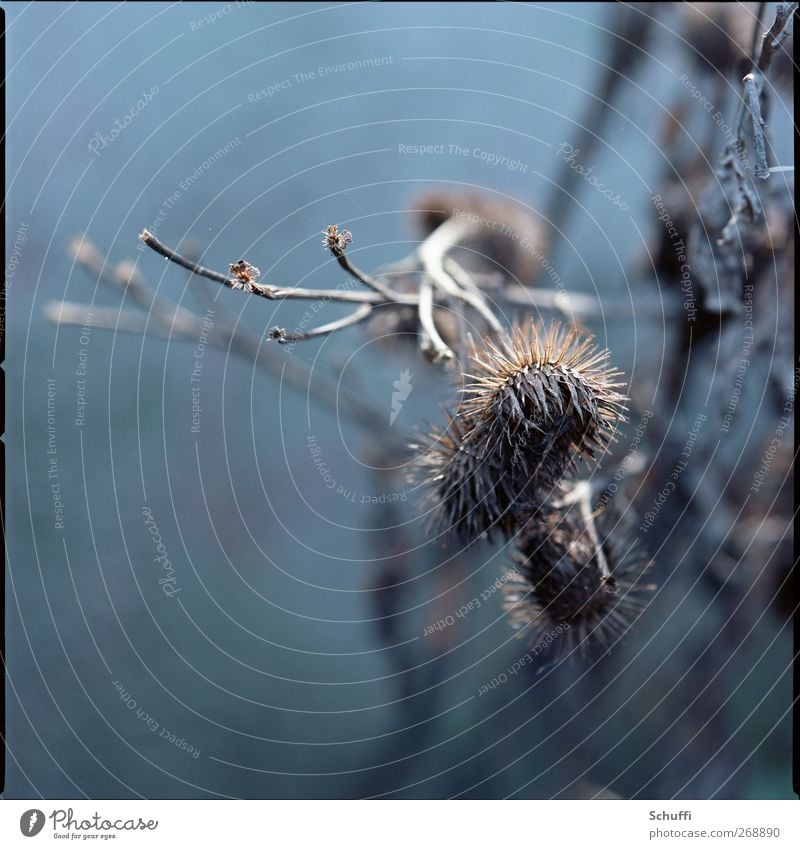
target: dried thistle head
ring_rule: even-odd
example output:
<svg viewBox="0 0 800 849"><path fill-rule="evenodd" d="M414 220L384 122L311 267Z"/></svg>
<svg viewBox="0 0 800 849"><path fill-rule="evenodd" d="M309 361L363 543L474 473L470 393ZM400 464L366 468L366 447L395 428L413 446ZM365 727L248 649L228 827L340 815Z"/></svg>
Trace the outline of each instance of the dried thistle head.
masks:
<svg viewBox="0 0 800 849"><path fill-rule="evenodd" d="M472 422L466 417L448 412L446 426L442 429L433 426L420 443L411 446L417 453L411 472L412 481L425 486L432 520L449 537L468 544L484 536L490 540L498 532L505 535L512 533L516 525L515 508L523 503L524 493L515 495L504 478L501 470L494 468L489 460L477 450L477 446L470 438L473 428Z"/></svg>
<svg viewBox="0 0 800 849"><path fill-rule="evenodd" d="M323 232L324 238L322 242L323 247L330 251L336 257L343 255L347 247L352 243L353 239L352 233L345 229L340 230L338 225L329 225Z"/></svg>
<svg viewBox="0 0 800 849"><path fill-rule="evenodd" d="M487 340L483 347L471 350L471 381L463 391L462 411L474 425L470 438L480 455L492 457L496 466L519 480L516 489L533 476L540 487L551 488L578 461L591 458L606 450L613 439L617 424L624 421L626 397L619 391L625 385L618 380L622 373L605 366L610 352L593 347L591 337L582 338L575 327L563 332L559 323L553 323L547 330L528 321L495 341Z"/></svg>
<svg viewBox="0 0 800 849"><path fill-rule="evenodd" d="M529 322L496 341L471 351L472 382L462 391L465 397L455 414L449 414L447 427L430 431L414 464L416 477L428 488L433 514L448 534L465 543L500 533L509 536L521 526L520 516L529 517L570 468L608 448L618 422L623 420L625 398L619 392L618 373L603 367L609 352L596 350L589 339L581 339L574 328L564 333L556 323L547 332Z"/></svg>
<svg viewBox="0 0 800 849"><path fill-rule="evenodd" d="M547 634L566 632L565 647L586 649L587 645L598 643L607 646L609 641L622 635L643 609L642 594L654 588L640 582L650 565L616 513L609 510L598 516L585 517L575 506L562 512L544 508L528 522L520 533L514 558L519 573L504 586L504 607L509 613L512 626L530 638L532 644L540 644Z"/></svg>
<svg viewBox="0 0 800 849"><path fill-rule="evenodd" d="M260 270L243 259L241 259L229 265L229 273L234 277L234 281L235 288L242 288L252 292L252 287L257 281L260 276Z"/></svg>

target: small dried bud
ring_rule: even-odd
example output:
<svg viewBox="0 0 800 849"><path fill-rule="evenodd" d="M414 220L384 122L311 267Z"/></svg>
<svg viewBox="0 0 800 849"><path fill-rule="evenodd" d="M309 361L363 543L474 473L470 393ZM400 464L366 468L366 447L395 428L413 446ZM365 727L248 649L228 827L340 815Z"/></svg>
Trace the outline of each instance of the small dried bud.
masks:
<svg viewBox="0 0 800 849"><path fill-rule="evenodd" d="M260 270L243 259L241 259L236 262L229 265L229 272L234 278L234 288L240 288L252 292L254 284L260 276Z"/></svg>
<svg viewBox="0 0 800 849"><path fill-rule="evenodd" d="M338 225L329 225L323 233L325 237L322 241L324 247L336 256L342 255L347 247L352 243L353 239L352 233L347 230L339 230Z"/></svg>
<svg viewBox="0 0 800 849"><path fill-rule="evenodd" d="M287 334L286 329L278 326L274 326L268 330L268 338L276 341L281 342L285 341Z"/></svg>
<svg viewBox="0 0 800 849"><path fill-rule="evenodd" d="M609 638L618 638L643 609L641 594L654 588L638 583L649 567L637 544L630 541L618 515L609 511L591 519L592 529L576 506L563 513L557 513L551 508L542 510L531 518L519 535L515 560L519 574L507 582L504 588L505 609L509 612L512 626L527 633L535 644L555 630L566 633L566 645L584 650L589 643L598 642L607 645Z"/></svg>

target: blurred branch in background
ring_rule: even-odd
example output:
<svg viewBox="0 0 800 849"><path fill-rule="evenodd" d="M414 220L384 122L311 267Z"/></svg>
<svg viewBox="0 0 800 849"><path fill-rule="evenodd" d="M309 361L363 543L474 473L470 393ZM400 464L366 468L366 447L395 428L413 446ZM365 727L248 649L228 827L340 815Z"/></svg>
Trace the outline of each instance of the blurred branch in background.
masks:
<svg viewBox="0 0 800 849"><path fill-rule="evenodd" d="M613 109L613 103L638 69L649 57L648 46L655 24L664 4L633 3L619 5L615 10L615 20L608 32L608 54L594 91L590 94L585 109L575 123L578 128L573 145L583 161L590 161L601 139L604 126ZM576 196L580 188L581 176L577 169L566 169L559 183L552 186L550 195L544 202L545 219L553 232L560 233L566 225L569 213L574 209Z"/></svg>
<svg viewBox="0 0 800 849"><path fill-rule="evenodd" d="M202 316L158 297L147 283L134 262L125 260L114 267L85 236L73 239L71 253L75 261L95 280L123 295L128 292L146 315L125 309L99 308L92 304L76 304L64 302L52 302L46 306L45 313L48 319L58 324L80 326L84 323L87 310L95 313L94 327L113 332L120 330L142 332L155 326L158 336L183 339L196 343L201 331L209 334L209 342L222 351L232 353L257 366L273 377L283 381L303 396L309 395L317 402L335 412L339 411L368 432L378 424L383 425L384 416L360 396L331 380L317 370L313 372L305 363L297 359L283 358L240 325L233 325L229 316L226 322L217 322L211 332L204 328Z"/></svg>

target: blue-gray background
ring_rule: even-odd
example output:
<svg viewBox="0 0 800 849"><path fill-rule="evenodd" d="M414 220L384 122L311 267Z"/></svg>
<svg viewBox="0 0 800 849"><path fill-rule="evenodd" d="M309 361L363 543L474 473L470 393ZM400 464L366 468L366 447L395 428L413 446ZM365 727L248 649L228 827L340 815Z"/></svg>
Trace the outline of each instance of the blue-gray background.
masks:
<svg viewBox="0 0 800 849"><path fill-rule="evenodd" d="M661 734L698 694L685 684L685 655L671 653L708 600L661 587L639 628L642 647L587 704L580 664L558 679L518 673L498 692L477 698L477 689L512 665L525 648L512 638L496 597L461 622L445 663L434 639L416 655L440 660L427 716L405 712L391 650L383 650L367 588L374 572L376 507L351 501L324 487L307 444L312 433L336 482L360 495L377 492L362 431L316 406L238 358L209 351L202 363L200 433L191 432L193 344L92 329L86 344L79 328L56 328L44 317L46 303L63 299L118 308L121 298L86 275L66 252L70 238L84 232L115 263L131 257L159 293L203 313L183 272L137 247L137 233L157 220L157 234L171 245L192 237L215 269L244 255L270 280L324 288L344 281L318 241L324 225L341 221L355 232L354 257L366 269L401 258L417 238L406 210L421 189L435 183L486 188L535 206L565 169L556 147L573 138L582 108L601 71L611 7L601 4L8 4L8 239L19 251L8 285L8 763L6 797L230 796L305 797L595 794L605 788L620 795L726 793L723 774L692 785L709 763ZM660 57L615 113L592 164L632 208L625 213L585 186L555 259L560 277L578 290L624 296L645 235L657 227L649 200L661 165L658 134L680 67L670 65L671 45L663 32L654 48ZM766 616L718 685L728 688L733 719L718 730L721 747L740 722L742 794L772 797L789 793L788 722L790 643L784 626ZM363 394L389 415L393 381L408 367L414 388L396 423L409 429L447 398L447 383L408 350L388 356L358 331L280 355L305 359ZM405 640L422 640L425 627L489 586L508 564L507 552L488 550L469 560L465 586L430 571L441 551L425 545L418 552L420 581L406 595ZM665 350L660 329L636 323L595 327L633 381L658 367ZM258 338L272 324L294 327L307 309L223 292L219 300ZM526 167L512 171L469 156L404 154L399 145L460 145L517 159ZM175 569L180 595L166 598L141 508L148 504ZM86 348L87 421L77 428L77 367ZM55 528L50 459L56 456L64 529ZM149 730L146 716L201 753L197 757ZM125 129L94 153L89 144L135 111ZM738 688L737 671L756 664L770 671ZM48 432L48 385L55 387L54 432ZM156 85L158 93L139 111L135 103ZM345 63L377 59L367 71ZM128 709L118 686L137 703Z"/></svg>

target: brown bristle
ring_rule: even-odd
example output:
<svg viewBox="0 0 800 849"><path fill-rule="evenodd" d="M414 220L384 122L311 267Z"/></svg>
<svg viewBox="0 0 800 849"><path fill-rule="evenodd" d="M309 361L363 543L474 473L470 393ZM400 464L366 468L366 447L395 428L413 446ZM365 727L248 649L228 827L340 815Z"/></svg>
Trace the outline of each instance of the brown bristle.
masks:
<svg viewBox="0 0 800 849"><path fill-rule="evenodd" d="M581 338L575 327L564 332L556 322L547 329L527 321L496 341L487 340L482 348L472 347L470 382L464 389L463 414L474 424L470 437L480 454L518 478L517 487L534 476L539 486L549 489L578 461L593 458L606 450L613 439L617 424L624 421L626 397L619 391L625 386L618 379L622 374L605 366L609 351L596 349L590 338Z"/></svg>

